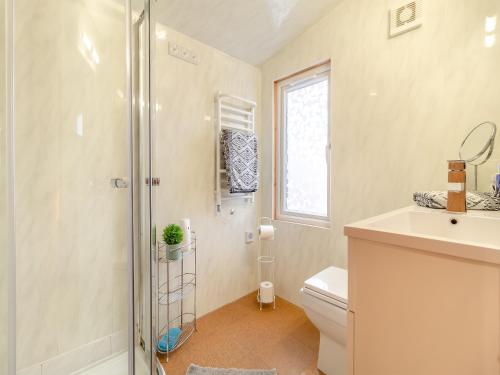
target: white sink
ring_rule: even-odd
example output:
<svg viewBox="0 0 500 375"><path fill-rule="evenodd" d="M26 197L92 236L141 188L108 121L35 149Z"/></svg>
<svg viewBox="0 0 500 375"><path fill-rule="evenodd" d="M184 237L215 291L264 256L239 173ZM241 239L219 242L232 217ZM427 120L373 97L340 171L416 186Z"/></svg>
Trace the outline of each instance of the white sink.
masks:
<svg viewBox="0 0 500 375"><path fill-rule="evenodd" d="M411 206L345 226L345 234L350 237L366 239L439 253L500 264L500 212L470 211L465 214L453 214L443 210L436 210L415 206Z"/></svg>

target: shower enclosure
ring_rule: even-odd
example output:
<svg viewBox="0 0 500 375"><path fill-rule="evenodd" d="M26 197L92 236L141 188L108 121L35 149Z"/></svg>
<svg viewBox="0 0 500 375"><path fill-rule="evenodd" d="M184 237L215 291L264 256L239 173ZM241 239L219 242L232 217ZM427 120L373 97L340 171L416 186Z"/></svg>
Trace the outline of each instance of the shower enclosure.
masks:
<svg viewBox="0 0 500 375"><path fill-rule="evenodd" d="M152 254L155 250L152 176L153 166L149 97L149 1L113 0L0 0L0 19L5 21L0 32L0 250L0 375L61 374L154 374L158 371L152 338L154 320L152 316Z"/></svg>

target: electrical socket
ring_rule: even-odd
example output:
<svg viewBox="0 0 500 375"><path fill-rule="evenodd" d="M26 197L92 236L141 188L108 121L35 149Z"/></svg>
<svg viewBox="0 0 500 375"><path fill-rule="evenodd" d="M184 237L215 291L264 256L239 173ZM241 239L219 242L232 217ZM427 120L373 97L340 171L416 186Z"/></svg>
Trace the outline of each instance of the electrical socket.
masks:
<svg viewBox="0 0 500 375"><path fill-rule="evenodd" d="M246 232L245 233L245 241L248 245L248 243L253 243L254 241L254 232L252 231L248 231Z"/></svg>
<svg viewBox="0 0 500 375"><path fill-rule="evenodd" d="M196 53L184 47L172 42L169 42L169 55L180 59L195 65L199 65L199 59Z"/></svg>

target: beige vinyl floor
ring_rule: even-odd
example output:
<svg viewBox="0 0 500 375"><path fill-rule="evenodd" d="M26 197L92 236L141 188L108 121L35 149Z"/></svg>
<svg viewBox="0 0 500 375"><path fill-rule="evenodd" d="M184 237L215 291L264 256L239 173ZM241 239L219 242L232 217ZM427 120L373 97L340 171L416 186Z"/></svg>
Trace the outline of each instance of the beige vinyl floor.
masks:
<svg viewBox="0 0 500 375"><path fill-rule="evenodd" d="M164 356L159 358L167 372L167 375L184 375L188 366L192 363L209 367L263 369L277 368L279 375L315 375L322 374L316 368L319 345L319 332L307 318L302 309L278 297L276 311L269 306L260 311L256 299L256 293L252 293L205 316L198 320L198 329L186 343L176 351L171 353L169 361Z"/></svg>

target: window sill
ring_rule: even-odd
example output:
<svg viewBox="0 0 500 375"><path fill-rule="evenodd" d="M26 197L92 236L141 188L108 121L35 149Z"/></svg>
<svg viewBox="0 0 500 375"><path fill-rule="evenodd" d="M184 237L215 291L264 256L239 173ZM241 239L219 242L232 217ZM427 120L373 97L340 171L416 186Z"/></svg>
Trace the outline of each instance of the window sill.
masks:
<svg viewBox="0 0 500 375"><path fill-rule="evenodd" d="M305 218L301 218L281 215L274 218L273 220L280 223L291 224L318 229L327 230L331 229L332 226L330 221L326 221L315 219Z"/></svg>

